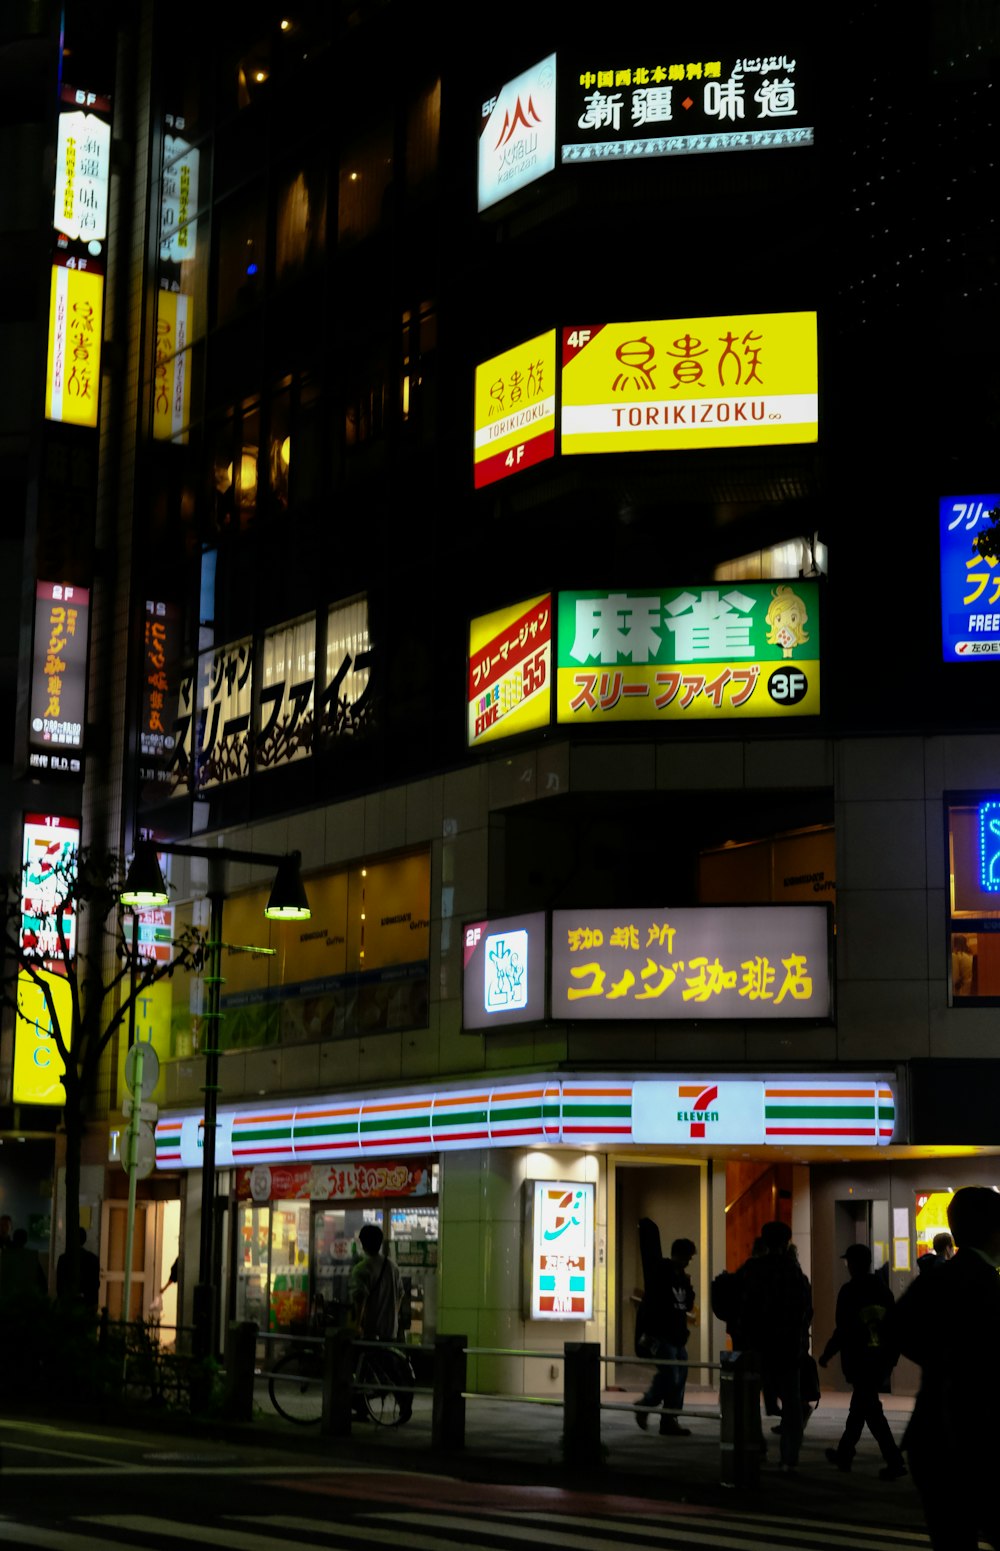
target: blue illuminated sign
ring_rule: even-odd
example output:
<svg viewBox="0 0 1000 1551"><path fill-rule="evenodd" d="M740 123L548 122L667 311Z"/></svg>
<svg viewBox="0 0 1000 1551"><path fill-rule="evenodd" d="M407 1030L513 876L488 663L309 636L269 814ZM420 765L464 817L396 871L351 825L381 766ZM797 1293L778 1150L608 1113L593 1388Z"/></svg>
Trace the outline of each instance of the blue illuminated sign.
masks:
<svg viewBox="0 0 1000 1551"><path fill-rule="evenodd" d="M996 557L982 558L974 546L978 534L992 529L988 513L1000 504L1000 495L947 496L940 500L940 543L943 658L948 662L978 658L1000 660L1000 564Z"/></svg>
<svg viewBox="0 0 1000 1551"><path fill-rule="evenodd" d="M990 800L979 804L979 822L981 889L988 893L1000 893L1000 801Z"/></svg>

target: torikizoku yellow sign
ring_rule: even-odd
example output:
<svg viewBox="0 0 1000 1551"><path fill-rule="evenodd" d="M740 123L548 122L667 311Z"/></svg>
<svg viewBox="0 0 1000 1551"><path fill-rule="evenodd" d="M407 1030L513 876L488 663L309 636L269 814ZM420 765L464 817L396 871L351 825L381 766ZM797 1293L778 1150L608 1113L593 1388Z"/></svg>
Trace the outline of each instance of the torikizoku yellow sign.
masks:
<svg viewBox="0 0 1000 1551"><path fill-rule="evenodd" d="M556 335L553 329L477 366L475 376L474 484L477 489L554 456L555 423Z"/></svg>
<svg viewBox="0 0 1000 1551"><path fill-rule="evenodd" d="M45 408L46 419L93 428L97 426L101 363L103 276L96 271L70 267L68 263L52 266Z"/></svg>
<svg viewBox="0 0 1000 1551"><path fill-rule="evenodd" d="M563 329L561 444L563 454L815 442L818 434L816 316L815 312L747 314L569 327Z"/></svg>

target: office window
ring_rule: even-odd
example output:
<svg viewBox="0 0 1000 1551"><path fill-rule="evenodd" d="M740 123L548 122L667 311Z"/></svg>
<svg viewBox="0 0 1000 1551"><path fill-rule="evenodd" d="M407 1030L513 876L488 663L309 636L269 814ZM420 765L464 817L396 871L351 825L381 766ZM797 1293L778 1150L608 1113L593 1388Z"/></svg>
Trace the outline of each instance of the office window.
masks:
<svg viewBox="0 0 1000 1551"><path fill-rule="evenodd" d="M949 904L948 941L949 1002L953 1005L1000 1002L1000 792L975 794L947 803L947 823L949 870Z"/></svg>
<svg viewBox="0 0 1000 1551"><path fill-rule="evenodd" d="M407 193L412 193L433 177L437 170L438 160L440 115L440 81L438 80L422 92L411 104L407 115L405 161Z"/></svg>
<svg viewBox="0 0 1000 1551"><path fill-rule="evenodd" d="M295 161L287 167L279 179L276 210L275 272L278 281L294 281L302 272L318 263L325 251L327 211L327 173L325 161L317 156L307 162Z"/></svg>
<svg viewBox="0 0 1000 1551"><path fill-rule="evenodd" d="M713 580L723 582L780 579L794 579L828 574L828 552L826 544L819 540L818 533L781 542L720 563L713 568Z"/></svg>
<svg viewBox="0 0 1000 1551"><path fill-rule="evenodd" d="M348 147L341 159L339 178L338 237L342 245L356 242L370 235L386 222L393 175L392 136L391 126L387 123L371 131Z"/></svg>
<svg viewBox="0 0 1000 1551"><path fill-rule="evenodd" d="M247 313L257 305L263 296L266 261L265 195L263 186L258 184L219 205L217 210L218 274L216 297L216 321L222 323Z"/></svg>

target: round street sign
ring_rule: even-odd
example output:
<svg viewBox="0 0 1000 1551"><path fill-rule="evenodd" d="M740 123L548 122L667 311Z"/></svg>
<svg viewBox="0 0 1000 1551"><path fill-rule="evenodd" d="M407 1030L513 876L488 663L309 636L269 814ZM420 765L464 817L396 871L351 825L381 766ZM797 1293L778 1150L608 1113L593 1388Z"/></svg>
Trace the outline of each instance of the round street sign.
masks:
<svg viewBox="0 0 1000 1551"><path fill-rule="evenodd" d="M130 1093L135 1093L136 1068L140 1044L142 1056L142 1089L144 1095L149 1095L156 1086L159 1076L159 1061L152 1043L147 1041L137 1041L127 1052L125 1064L125 1081Z"/></svg>

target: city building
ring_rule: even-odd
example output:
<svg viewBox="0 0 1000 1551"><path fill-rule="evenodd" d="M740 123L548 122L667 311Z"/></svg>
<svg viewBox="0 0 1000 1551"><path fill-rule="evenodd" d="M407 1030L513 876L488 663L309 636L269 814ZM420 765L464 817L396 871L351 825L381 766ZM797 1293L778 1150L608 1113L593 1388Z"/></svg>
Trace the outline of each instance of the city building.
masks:
<svg viewBox="0 0 1000 1551"><path fill-rule="evenodd" d="M179 973L144 1000L135 1030L158 1054L156 1167L137 1187L144 1261L132 1282L133 1309L147 1311L180 1256L180 1315L191 1318L196 1281L212 1289L213 1316L283 1329L344 1298L356 1228L380 1220L410 1281L413 1336L464 1331L477 1346L548 1352L554 1339L597 1339L608 1356L632 1352L640 1217L698 1243L696 1355L709 1362L726 1338L708 1312L711 1275L746 1258L761 1221L784 1217L814 1282L817 1329L831 1326L845 1243L864 1240L898 1292L962 1182L1000 1183L994 1112L998 755L990 681L1000 640L995 561L973 547L996 505L994 86L1000 40L996 6L929 7L901 38L892 6L849 6L825 39L785 5L678 30L655 15L593 29L559 5L489 46L456 35L443 6L82 5L64 7L25 6L7 58L35 61L34 93L5 133L30 138L53 175L4 246L37 305L18 327L19 383L4 439L25 516L9 543L20 581L17 641L8 615L12 859L21 856L25 814L78 821L83 845L158 843L171 903L142 919L144 952L165 954L183 926L223 926L217 1095L209 984ZM124 1283L124 1029L92 1112L84 1187L113 1314ZM264 922L274 858L299 852L310 921ZM481 1358L482 1386L538 1394L556 1386L548 1358ZM61 706L50 711L53 608L89 611L88 651L69 643ZM204 1167L205 1086L217 1111L213 1162ZM223 867L174 847L231 853Z"/></svg>

